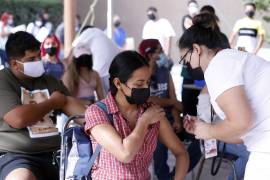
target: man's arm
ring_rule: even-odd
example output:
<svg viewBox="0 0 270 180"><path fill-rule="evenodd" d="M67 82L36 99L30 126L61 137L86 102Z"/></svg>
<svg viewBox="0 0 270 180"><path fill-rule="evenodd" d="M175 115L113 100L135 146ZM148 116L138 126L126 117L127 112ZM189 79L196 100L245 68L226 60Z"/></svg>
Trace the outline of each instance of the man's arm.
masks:
<svg viewBox="0 0 270 180"><path fill-rule="evenodd" d="M165 42L164 51L164 52L169 59L170 57L171 53L170 55L171 48L171 45L172 37L167 37Z"/></svg>
<svg viewBox="0 0 270 180"><path fill-rule="evenodd" d="M254 54L257 54L261 47L262 47L264 40L264 36L265 35L262 34L258 35L258 39L257 46L254 52Z"/></svg>
<svg viewBox="0 0 270 180"><path fill-rule="evenodd" d="M66 103L66 97L57 91L52 94L50 99L44 101L44 102L36 104L33 104L19 105L5 114L4 119L11 127L19 129L24 128L30 125L34 124L40 120L48 113L54 109L61 109Z"/></svg>
<svg viewBox="0 0 270 180"><path fill-rule="evenodd" d="M233 48L235 47L235 41L237 33L238 32L232 32L232 33L229 38L230 47Z"/></svg>
<svg viewBox="0 0 270 180"><path fill-rule="evenodd" d="M67 96L66 99L67 100L65 105L62 107L62 111L67 115L69 116L76 115L80 115L84 114L86 109L82 102L79 100L73 97L69 96ZM75 122L79 124L84 124L85 120L83 119L79 119Z"/></svg>

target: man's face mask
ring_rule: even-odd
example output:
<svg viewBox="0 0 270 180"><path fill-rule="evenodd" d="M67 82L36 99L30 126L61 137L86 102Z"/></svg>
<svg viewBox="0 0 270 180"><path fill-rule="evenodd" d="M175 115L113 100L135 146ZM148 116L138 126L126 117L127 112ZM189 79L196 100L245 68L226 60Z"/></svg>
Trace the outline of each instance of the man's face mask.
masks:
<svg viewBox="0 0 270 180"><path fill-rule="evenodd" d="M23 62L18 61L16 62L22 64L24 69L23 71L24 72L20 71L27 76L34 78L36 78L42 76L43 73L44 75L45 70L43 64L43 63L40 59L39 61L27 62L21 63Z"/></svg>
<svg viewBox="0 0 270 180"><path fill-rule="evenodd" d="M197 4L193 3L191 3L188 8L189 13L192 17L198 14L199 13L199 9Z"/></svg>
<svg viewBox="0 0 270 180"><path fill-rule="evenodd" d="M41 27L42 25L42 21L38 20L36 20L35 23L36 26Z"/></svg>
<svg viewBox="0 0 270 180"><path fill-rule="evenodd" d="M45 48L46 53L50 56L52 56L56 55L57 49L56 47L48 47L50 48Z"/></svg>
<svg viewBox="0 0 270 180"><path fill-rule="evenodd" d="M119 20L115 20L117 21L114 21L113 25L114 23L114 27L116 27L116 28L120 26L121 25L121 21Z"/></svg>
<svg viewBox="0 0 270 180"><path fill-rule="evenodd" d="M7 22L7 24L11 26L14 25L14 22L12 18L9 18Z"/></svg>
<svg viewBox="0 0 270 180"><path fill-rule="evenodd" d="M154 21L155 19L156 21L156 16L155 12L151 11L150 10L147 14L147 15L149 19Z"/></svg>
<svg viewBox="0 0 270 180"><path fill-rule="evenodd" d="M146 103L148 99L150 96L150 88L148 87L149 88L129 88L126 84L125 86L127 87L130 89L131 89L131 96L129 96L125 95L126 99L127 100L129 104L133 104L140 105Z"/></svg>
<svg viewBox="0 0 270 180"><path fill-rule="evenodd" d="M248 17L253 18L255 14L255 11L251 10L247 11L245 13Z"/></svg>

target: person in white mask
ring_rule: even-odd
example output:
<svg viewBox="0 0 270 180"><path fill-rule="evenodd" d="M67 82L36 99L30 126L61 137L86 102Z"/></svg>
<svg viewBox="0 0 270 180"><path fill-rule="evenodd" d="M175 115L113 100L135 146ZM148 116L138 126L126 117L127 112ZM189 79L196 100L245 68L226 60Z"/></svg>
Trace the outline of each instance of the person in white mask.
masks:
<svg viewBox="0 0 270 180"><path fill-rule="evenodd" d="M0 179L4 179L8 180L13 179L28 180L41 179L58 179L58 169L52 163L53 157L52 153L60 148L60 137L55 126L55 116L62 112L68 115L82 114L85 110L84 106L74 98L70 96L68 91L62 83L53 77L45 75L43 64L40 58L40 43L30 34L26 32L20 31L10 35L6 44L6 50L8 58L9 68L3 69L0 73L0 140ZM77 123L83 123L81 120Z"/></svg>
<svg viewBox="0 0 270 180"><path fill-rule="evenodd" d="M190 0L188 3L188 14L184 16L183 15L182 22L182 27L183 31L184 31L190 27L192 26L192 18L199 13L199 6L196 0Z"/></svg>

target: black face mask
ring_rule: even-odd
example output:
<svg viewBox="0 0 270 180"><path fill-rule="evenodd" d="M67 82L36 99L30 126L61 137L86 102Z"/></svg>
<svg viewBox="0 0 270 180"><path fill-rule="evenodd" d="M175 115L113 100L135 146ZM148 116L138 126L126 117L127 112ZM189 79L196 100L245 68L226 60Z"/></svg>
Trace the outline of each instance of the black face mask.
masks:
<svg viewBox="0 0 270 180"><path fill-rule="evenodd" d="M52 56L56 55L57 49L56 47L51 47L49 48L45 48L46 53L50 55L48 56Z"/></svg>
<svg viewBox="0 0 270 180"><path fill-rule="evenodd" d="M147 14L148 18L151 20L156 20L156 15L152 12L151 12Z"/></svg>
<svg viewBox="0 0 270 180"><path fill-rule="evenodd" d="M245 13L248 17L253 18L255 14L255 11L249 11L245 12Z"/></svg>
<svg viewBox="0 0 270 180"><path fill-rule="evenodd" d="M117 21L114 22L114 27L116 27L116 28L120 26L121 24L121 22L117 20Z"/></svg>
<svg viewBox="0 0 270 180"><path fill-rule="evenodd" d="M131 96L129 96L125 95L126 99L130 104L134 104L139 105L146 103L148 99L150 96L150 89L149 87L147 88L132 88L131 91ZM128 85L127 87L129 88Z"/></svg>
<svg viewBox="0 0 270 180"><path fill-rule="evenodd" d="M204 80L204 74L202 69L201 66L197 67L193 69L190 64L189 61L187 64L186 62L187 69L193 80Z"/></svg>

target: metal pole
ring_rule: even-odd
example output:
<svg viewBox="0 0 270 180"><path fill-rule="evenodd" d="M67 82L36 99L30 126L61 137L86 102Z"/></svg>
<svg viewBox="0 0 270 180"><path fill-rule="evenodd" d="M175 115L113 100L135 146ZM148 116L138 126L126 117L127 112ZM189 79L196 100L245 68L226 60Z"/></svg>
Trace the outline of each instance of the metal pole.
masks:
<svg viewBox="0 0 270 180"><path fill-rule="evenodd" d="M65 57L67 57L71 49L73 40L75 36L75 20L77 4L77 0L64 0L64 37L64 49Z"/></svg>
<svg viewBox="0 0 270 180"><path fill-rule="evenodd" d="M107 35L111 40L112 36L112 0L107 0Z"/></svg>

